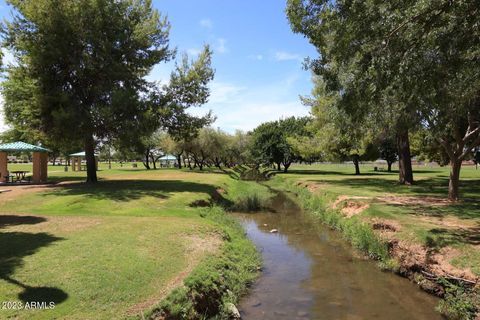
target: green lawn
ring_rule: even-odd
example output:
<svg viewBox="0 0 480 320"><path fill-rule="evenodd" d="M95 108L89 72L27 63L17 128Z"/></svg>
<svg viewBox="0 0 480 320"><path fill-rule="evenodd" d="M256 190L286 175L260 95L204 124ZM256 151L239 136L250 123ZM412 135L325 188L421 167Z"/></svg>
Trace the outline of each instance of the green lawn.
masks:
<svg viewBox="0 0 480 320"><path fill-rule="evenodd" d="M31 188L21 192L18 186L10 187L13 191L0 194L0 301L55 301L57 306L52 310L0 310L0 318L37 319L65 318L72 319L114 319L139 314L152 308L174 288L179 286L192 269L207 258L221 253L223 235L229 227L219 219L205 218L202 209L193 205L199 200L228 204L235 202L235 192L229 193L225 190L238 184L242 190L247 183L239 182L222 173L203 173L166 169L149 171L138 168L116 166L111 171L101 164L99 174L100 182L93 186L80 183L85 177L85 172L64 172L62 167L49 167L49 177L55 181L74 181L37 190ZM9 169L28 169L28 165L9 165ZM253 246L249 243L243 243L234 250L242 250L242 246Z"/></svg>
<svg viewBox="0 0 480 320"><path fill-rule="evenodd" d="M344 199L343 203L350 202L368 204L368 208L359 214L358 218L368 222L378 219L400 226L395 233L395 238L414 244L419 244L437 251L448 248L454 250L448 260L454 267L470 269L475 275L480 276L480 169L476 170L474 166L463 166L461 173L461 190L462 201L455 203L447 203L449 167L437 167L415 166L414 171L415 184L411 186L398 185L398 171L390 173L383 171L373 171L374 164L363 164L361 170L361 175L355 177L353 165L341 164L323 164L321 165L294 165L288 174L278 174L282 178L309 189L314 193L320 196L332 205L340 196Z"/></svg>

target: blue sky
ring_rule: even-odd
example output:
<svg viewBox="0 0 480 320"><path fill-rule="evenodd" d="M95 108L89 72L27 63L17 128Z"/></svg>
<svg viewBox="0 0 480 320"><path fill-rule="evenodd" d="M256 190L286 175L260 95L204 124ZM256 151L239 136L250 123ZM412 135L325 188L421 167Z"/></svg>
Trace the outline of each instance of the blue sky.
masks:
<svg viewBox="0 0 480 320"><path fill-rule="evenodd" d="M263 122L293 115L300 116L308 114L309 109L300 103L299 96L309 94L312 86L310 73L302 68L302 62L305 57L316 55L314 48L301 36L292 33L284 12L285 0L153 0L154 7L167 16L171 24L170 44L178 49L179 54L186 52L193 58L205 44L209 44L214 51L213 66L216 71L215 78L211 85L211 95L208 103L202 107L191 110L192 114L202 114L210 110L218 117L214 125L232 133L235 129L250 130ZM159 81L167 82L173 63L156 66L148 78ZM0 16L8 19L10 10L3 0L0 3Z"/></svg>

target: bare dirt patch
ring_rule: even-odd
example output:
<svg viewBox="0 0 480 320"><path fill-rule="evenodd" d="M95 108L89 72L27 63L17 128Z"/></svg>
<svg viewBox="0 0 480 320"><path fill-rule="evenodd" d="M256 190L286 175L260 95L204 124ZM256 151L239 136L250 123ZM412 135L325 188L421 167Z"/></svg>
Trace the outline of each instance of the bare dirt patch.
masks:
<svg viewBox="0 0 480 320"><path fill-rule="evenodd" d="M17 220L21 221L27 218L31 219L36 218L39 222L31 223L25 223L11 224L11 226L7 226L5 229L9 231L36 232L46 232L54 234L66 234L83 230L90 228L103 222L102 218L86 217L62 216L63 217L51 216L41 216L19 215L9 215L8 217L16 217ZM6 216L2 214L0 217L0 223L3 219L1 218Z"/></svg>
<svg viewBox="0 0 480 320"><path fill-rule="evenodd" d="M353 201L351 200L371 199L367 197L341 195L329 206L333 209L338 209L341 205L341 212L345 217L350 218L361 213L365 210L369 208L369 204L365 202L361 201Z"/></svg>
<svg viewBox="0 0 480 320"><path fill-rule="evenodd" d="M448 199L436 197L420 197L404 196L389 195L385 196L379 197L374 198L379 201L394 205L418 206L430 206L428 207L435 206L437 207L442 206L447 206L451 204L451 203Z"/></svg>
<svg viewBox="0 0 480 320"><path fill-rule="evenodd" d="M400 230L401 228L400 224L398 222L390 220L376 218L371 221L373 230L377 230L383 232L396 232Z"/></svg>
<svg viewBox="0 0 480 320"><path fill-rule="evenodd" d="M341 210L341 212L345 217L350 218L361 213L365 210L369 208L369 204L367 203L348 201L347 201L344 206Z"/></svg>
<svg viewBox="0 0 480 320"><path fill-rule="evenodd" d="M69 185L78 184L81 182L68 181L64 181L59 183L46 184L36 185L6 185L0 187L0 203L3 202L14 200L20 197L31 193L49 191L53 190L57 187L65 186Z"/></svg>
<svg viewBox="0 0 480 320"><path fill-rule="evenodd" d="M128 309L127 314L129 316L139 315L142 316L143 312L153 307L157 304L176 288L182 286L184 280L205 256L217 253L222 244L222 240L218 234L210 233L209 234L199 235L185 235L181 236L185 241L186 245L185 252L185 256L187 259L187 266L182 270L172 279L162 287L162 289L149 299L135 305Z"/></svg>
<svg viewBox="0 0 480 320"><path fill-rule="evenodd" d="M441 277L470 284L475 283L480 283L480 278L473 273L470 269L462 269L451 265L450 261L461 254L458 250L450 247L446 247L439 250L435 250L422 245L399 240L395 238L393 232L380 232L380 234L388 243L390 255L396 259L399 263L399 268L398 273L416 282L426 291L439 296L443 296L444 288L435 280Z"/></svg>
<svg viewBox="0 0 480 320"><path fill-rule="evenodd" d="M298 181L296 185L300 187L306 188L309 192L314 193L316 193L326 188L328 185L324 183L319 183L304 181Z"/></svg>

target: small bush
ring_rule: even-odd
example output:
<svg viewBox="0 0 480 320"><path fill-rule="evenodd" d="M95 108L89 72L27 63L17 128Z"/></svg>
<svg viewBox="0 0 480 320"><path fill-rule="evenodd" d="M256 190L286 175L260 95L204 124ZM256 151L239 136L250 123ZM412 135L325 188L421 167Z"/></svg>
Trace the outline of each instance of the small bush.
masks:
<svg viewBox="0 0 480 320"><path fill-rule="evenodd" d="M267 175L263 172L256 168L251 168L246 170L245 170L240 173L240 179L246 181L264 181L268 180L268 179Z"/></svg>
<svg viewBox="0 0 480 320"><path fill-rule="evenodd" d="M479 310L478 307L480 304L479 298L477 294L473 292L467 292L463 287L454 285L444 280L440 280L440 283L447 289L443 300L441 300L437 308L438 311L445 315L448 319L457 320L471 320L476 319L476 314Z"/></svg>

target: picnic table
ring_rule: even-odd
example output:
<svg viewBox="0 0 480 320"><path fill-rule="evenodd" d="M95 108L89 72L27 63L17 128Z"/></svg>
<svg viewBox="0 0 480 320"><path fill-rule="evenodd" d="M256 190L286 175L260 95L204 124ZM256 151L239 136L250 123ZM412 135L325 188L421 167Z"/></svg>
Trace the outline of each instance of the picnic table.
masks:
<svg viewBox="0 0 480 320"><path fill-rule="evenodd" d="M16 181L18 181L25 180L26 174L30 171L18 170L16 171L12 171L10 172L16 175Z"/></svg>

